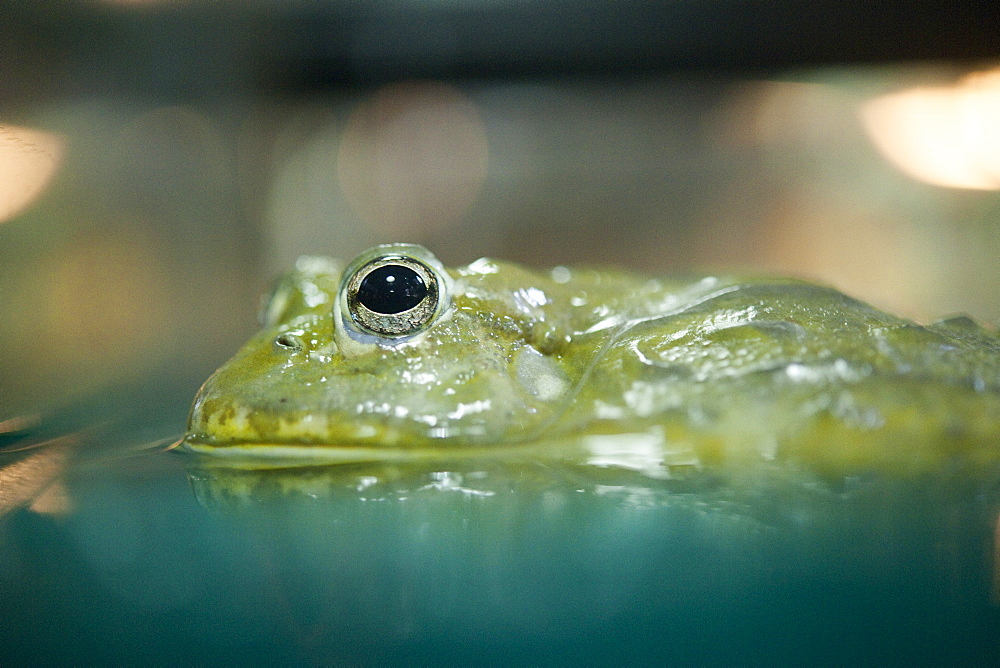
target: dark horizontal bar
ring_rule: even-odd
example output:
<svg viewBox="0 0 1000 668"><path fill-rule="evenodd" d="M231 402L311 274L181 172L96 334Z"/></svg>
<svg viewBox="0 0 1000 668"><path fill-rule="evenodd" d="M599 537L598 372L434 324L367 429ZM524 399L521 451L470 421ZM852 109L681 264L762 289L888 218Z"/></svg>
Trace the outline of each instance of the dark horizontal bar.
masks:
<svg viewBox="0 0 1000 668"><path fill-rule="evenodd" d="M412 77L455 79L517 79L586 74L632 76L694 68L729 73L823 64L986 59L1000 57L1000 38L994 1L926 2L835 0L666 0L638 2L584 0L537 2L522 0L397 0L393 2L276 0L187 2L139 5L101 3L97 1L8 0L0 11L0 104L43 96L82 93L118 93L162 98L256 94L279 91L293 94L366 86Z"/></svg>

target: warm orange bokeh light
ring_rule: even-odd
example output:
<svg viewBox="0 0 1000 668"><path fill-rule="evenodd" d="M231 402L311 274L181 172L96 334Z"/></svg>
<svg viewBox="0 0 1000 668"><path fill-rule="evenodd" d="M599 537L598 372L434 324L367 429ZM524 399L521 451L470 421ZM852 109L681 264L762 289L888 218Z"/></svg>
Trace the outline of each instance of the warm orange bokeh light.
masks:
<svg viewBox="0 0 1000 668"><path fill-rule="evenodd" d="M354 111L341 140L338 158L340 184L348 201L367 223L391 236L399 237L429 229L440 229L462 216L476 199L486 179L487 151L486 134L476 106L455 88L443 84L409 82L385 87Z"/></svg>
<svg viewBox="0 0 1000 668"><path fill-rule="evenodd" d="M62 162L64 153L64 140L58 135L28 128L0 124L0 223L11 219L33 203L44 191Z"/></svg>
<svg viewBox="0 0 1000 668"><path fill-rule="evenodd" d="M79 375L75 380L77 387L107 381L156 359L164 332L170 331L177 309L168 290L167 270L156 256L152 240L144 237L137 225L128 235L111 233L78 238L43 274L39 302L43 307L44 320L39 321L36 344L45 350L45 369L66 371L72 369Z"/></svg>
<svg viewBox="0 0 1000 668"><path fill-rule="evenodd" d="M11 463L0 466L0 517L22 506L30 504L47 490L64 470L70 447L76 442L72 436L61 438L36 446L30 454Z"/></svg>
<svg viewBox="0 0 1000 668"><path fill-rule="evenodd" d="M1000 69L968 76L953 87L917 87L878 97L863 104L861 113L865 126L875 145L890 162L911 177L929 184L947 187L986 190L1000 190Z"/></svg>

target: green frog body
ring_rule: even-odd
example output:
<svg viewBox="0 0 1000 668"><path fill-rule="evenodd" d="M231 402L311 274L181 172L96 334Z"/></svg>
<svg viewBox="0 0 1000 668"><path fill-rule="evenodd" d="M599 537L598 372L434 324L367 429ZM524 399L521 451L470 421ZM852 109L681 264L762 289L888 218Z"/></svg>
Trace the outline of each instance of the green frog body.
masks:
<svg viewBox="0 0 1000 668"><path fill-rule="evenodd" d="M262 311L263 329L203 385L192 407L184 448L250 467L427 457L556 451L587 464L633 468L652 473L789 460L838 471L860 469L929 470L960 458L978 466L1000 458L1000 337L965 317L954 318L923 326L878 310L832 289L796 280L714 276L683 280L654 279L622 272L558 268L542 273L487 258L449 270L420 245L392 244L370 249L346 266L327 258L305 257L278 283Z"/></svg>

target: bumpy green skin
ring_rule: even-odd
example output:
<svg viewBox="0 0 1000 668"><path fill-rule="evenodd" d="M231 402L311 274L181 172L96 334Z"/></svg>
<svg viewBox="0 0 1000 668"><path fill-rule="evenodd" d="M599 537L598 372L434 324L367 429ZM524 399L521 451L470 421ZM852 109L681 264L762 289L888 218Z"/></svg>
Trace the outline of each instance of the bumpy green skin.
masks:
<svg viewBox="0 0 1000 668"><path fill-rule="evenodd" d="M662 280L612 272L555 270L549 275L486 259L449 272L455 284L451 311L422 336L399 346L368 344L347 354L338 348L332 309L340 279L340 264L311 257L281 281L266 309L269 324L203 385L192 409L184 447L193 451L238 458L286 461L312 457L332 461L463 451L481 453L559 446L564 455L588 463L655 471L789 459L836 471L861 468L928 471L959 458L976 466L1000 460L1000 338L963 317L924 327L882 312L831 289L792 280L713 277L688 281Z"/></svg>

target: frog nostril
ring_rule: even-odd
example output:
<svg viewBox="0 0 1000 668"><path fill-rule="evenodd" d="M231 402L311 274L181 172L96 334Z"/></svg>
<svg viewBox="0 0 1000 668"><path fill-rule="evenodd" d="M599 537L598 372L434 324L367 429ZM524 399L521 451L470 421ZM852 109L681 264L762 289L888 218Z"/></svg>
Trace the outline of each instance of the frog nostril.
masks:
<svg viewBox="0 0 1000 668"><path fill-rule="evenodd" d="M303 347L302 341L295 335L284 333L285 334L280 334L275 338L274 342L277 347L293 350L301 350Z"/></svg>

